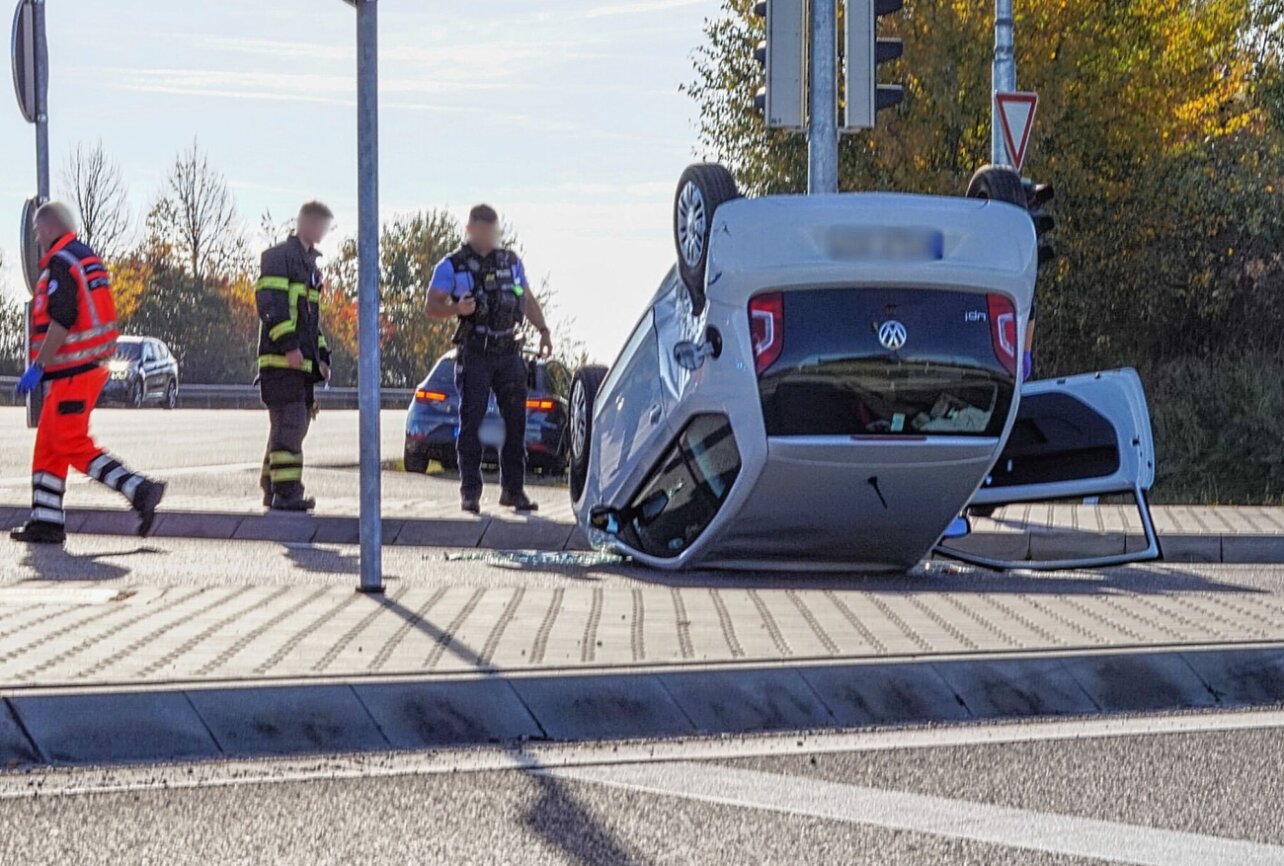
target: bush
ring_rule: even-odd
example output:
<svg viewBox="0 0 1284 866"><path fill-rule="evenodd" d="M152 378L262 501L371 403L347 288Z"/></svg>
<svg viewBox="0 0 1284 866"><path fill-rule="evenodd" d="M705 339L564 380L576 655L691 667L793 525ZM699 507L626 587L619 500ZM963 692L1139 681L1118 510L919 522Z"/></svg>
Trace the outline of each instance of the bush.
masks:
<svg viewBox="0 0 1284 866"><path fill-rule="evenodd" d="M1154 497L1157 502L1196 502L1214 504L1282 504L1284 498L1284 359L1266 354L1212 361L1194 357L1162 364L1142 374L1146 383L1157 449L1157 481Z"/></svg>

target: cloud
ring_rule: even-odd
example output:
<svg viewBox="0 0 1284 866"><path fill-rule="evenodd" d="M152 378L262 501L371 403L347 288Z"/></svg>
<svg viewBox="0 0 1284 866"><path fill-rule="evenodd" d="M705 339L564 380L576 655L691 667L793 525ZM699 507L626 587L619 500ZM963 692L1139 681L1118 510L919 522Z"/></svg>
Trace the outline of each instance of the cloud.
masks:
<svg viewBox="0 0 1284 866"><path fill-rule="evenodd" d="M596 18L637 15L655 12L661 12L677 8L704 5L712 5L709 0L638 0L638 2L615 3L593 7L586 11L584 18Z"/></svg>

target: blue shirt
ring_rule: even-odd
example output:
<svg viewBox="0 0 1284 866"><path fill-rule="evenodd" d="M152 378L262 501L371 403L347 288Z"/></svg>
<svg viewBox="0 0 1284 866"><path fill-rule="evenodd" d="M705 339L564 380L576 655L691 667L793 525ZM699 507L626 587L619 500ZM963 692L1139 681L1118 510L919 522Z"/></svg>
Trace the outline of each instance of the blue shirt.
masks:
<svg viewBox="0 0 1284 866"><path fill-rule="evenodd" d="M469 271L456 272L450 256L447 256L435 268L429 286L429 290L445 293L458 300L472 293L474 285L473 275ZM524 290L529 288L523 263L514 254L512 267L515 283Z"/></svg>

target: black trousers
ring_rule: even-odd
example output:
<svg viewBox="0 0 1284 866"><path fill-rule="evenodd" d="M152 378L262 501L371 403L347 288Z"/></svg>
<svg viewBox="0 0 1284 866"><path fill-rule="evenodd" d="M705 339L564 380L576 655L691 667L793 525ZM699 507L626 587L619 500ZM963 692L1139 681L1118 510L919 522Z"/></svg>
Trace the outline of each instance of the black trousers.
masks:
<svg viewBox="0 0 1284 866"><path fill-rule="evenodd" d="M278 375L263 378L261 392L263 401L269 412L270 429L261 477L261 485L265 496L275 495L287 499L301 498L303 494L302 476L304 467L303 444L310 427L313 401L313 386L305 381L304 374L291 371L287 376Z"/></svg>
<svg viewBox="0 0 1284 866"><path fill-rule="evenodd" d="M525 444L526 428L527 372L522 356L516 351L501 354L492 354L460 347L456 366L456 386L460 395L460 429L457 441L457 453L463 494L480 494L483 487L481 468L483 449L479 436L491 393L495 395L505 428L505 440L500 454L501 486L505 492L518 493L524 489L526 454Z"/></svg>

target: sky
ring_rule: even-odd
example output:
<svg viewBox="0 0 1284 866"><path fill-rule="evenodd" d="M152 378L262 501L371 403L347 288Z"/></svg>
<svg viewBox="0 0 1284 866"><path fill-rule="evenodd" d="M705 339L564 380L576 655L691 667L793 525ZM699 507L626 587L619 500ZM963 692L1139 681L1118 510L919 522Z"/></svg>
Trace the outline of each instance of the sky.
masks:
<svg viewBox="0 0 1284 866"><path fill-rule="evenodd" d="M698 157L695 105L678 87L692 79L692 53L702 44L704 19L718 15L719 0L380 0L381 208L383 217L441 206L463 218L475 202L491 202L517 231L531 276L547 276L556 292L555 322L574 319L573 333L598 360L610 361L674 258L671 230L672 195L681 170ZM260 214L269 209L278 220L291 216L301 201L320 197L336 210L336 238L356 233L355 11L337 0L46 0L51 64L50 137L54 196L66 190L59 175L73 146L98 140L123 170L137 224L159 190L175 154L196 140L232 186L246 230L257 240ZM0 290L24 298L16 248L21 203L35 192L34 128L25 123L11 97L0 113L0 213L11 212L12 233L0 232Z"/></svg>

